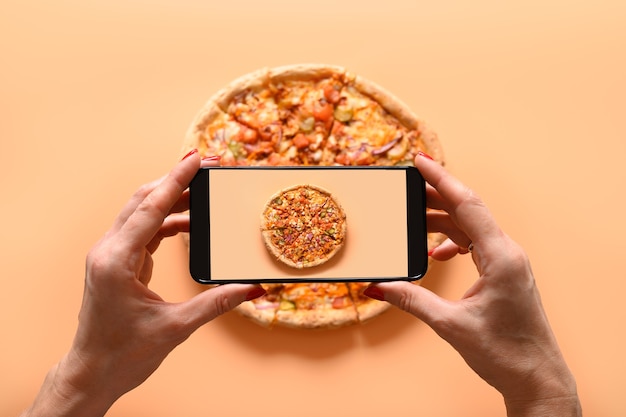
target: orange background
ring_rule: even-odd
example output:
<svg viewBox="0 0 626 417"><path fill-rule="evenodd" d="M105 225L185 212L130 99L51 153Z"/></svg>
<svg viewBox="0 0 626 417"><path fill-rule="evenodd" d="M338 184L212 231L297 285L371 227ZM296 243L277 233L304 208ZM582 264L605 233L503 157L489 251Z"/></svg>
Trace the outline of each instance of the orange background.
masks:
<svg viewBox="0 0 626 417"><path fill-rule="evenodd" d="M622 379L626 372L624 326L624 203L626 139L626 3L620 0L589 2L546 1L504 2L492 0L429 2L390 0L378 2L320 0L312 3L283 0L179 1L100 0L4 1L0 7L0 214L2 219L0 312L2 347L0 358L0 415L15 415L32 400L47 370L61 357L71 343L81 299L85 253L107 229L119 209L139 185L165 173L178 159L182 138L193 116L211 94L234 78L259 67L305 62L339 63L395 92L439 132L450 170L479 192L506 231L527 249L555 331L577 380L586 415L626 415ZM502 398L467 367L457 353L420 321L394 309L366 325L325 332L304 332L277 328L269 331L230 313L203 327L173 353L147 382L114 405L108 416L361 415L502 416ZM179 237L164 242L157 255L152 287L169 301L188 299L199 290L187 274L184 244ZM468 256L433 266L423 284L447 299L459 298L476 277Z"/></svg>

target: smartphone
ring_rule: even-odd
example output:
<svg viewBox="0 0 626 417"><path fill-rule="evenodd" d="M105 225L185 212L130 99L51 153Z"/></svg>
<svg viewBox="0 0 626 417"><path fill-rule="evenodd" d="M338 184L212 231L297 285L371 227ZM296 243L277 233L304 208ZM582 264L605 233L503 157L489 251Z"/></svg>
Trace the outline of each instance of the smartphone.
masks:
<svg viewBox="0 0 626 417"><path fill-rule="evenodd" d="M193 279L203 284L244 283L325 282L419 280L425 273L428 265L426 219L425 184L423 177L415 167L403 166L376 166L356 167L334 166L246 167L209 167L200 169L190 184L189 269ZM345 216L345 234L340 250L319 266L296 268L281 261L270 251L262 232L263 213L271 200L283 190L295 188L299 185L313 186L327 191L340 206ZM300 238L298 251L305 252L310 251L305 240Z"/></svg>

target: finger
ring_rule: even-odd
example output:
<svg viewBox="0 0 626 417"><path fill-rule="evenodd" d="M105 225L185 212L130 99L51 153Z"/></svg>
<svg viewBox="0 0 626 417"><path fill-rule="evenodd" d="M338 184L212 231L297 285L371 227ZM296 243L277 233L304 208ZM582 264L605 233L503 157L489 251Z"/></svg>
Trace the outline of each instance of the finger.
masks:
<svg viewBox="0 0 626 417"><path fill-rule="evenodd" d="M445 201L434 187L427 183L426 186L426 195L427 207L431 209L440 210L447 210L448 206Z"/></svg>
<svg viewBox="0 0 626 417"><path fill-rule="evenodd" d="M138 280L146 286L148 286L152 276L153 266L154 265L153 260L149 253L145 253L141 269L138 275Z"/></svg>
<svg viewBox="0 0 626 417"><path fill-rule="evenodd" d="M169 213L179 213L185 211L189 209L189 191L187 188L182 194L179 200L175 203ZM220 158L218 157L206 157L201 160L201 167L219 166L219 162Z"/></svg>
<svg viewBox="0 0 626 417"><path fill-rule="evenodd" d="M460 246L450 239L447 239L431 251L430 254L431 258L440 261L446 261L450 259L459 254L465 254L469 252L466 248Z"/></svg>
<svg viewBox="0 0 626 417"><path fill-rule="evenodd" d="M443 212L433 212L427 212L427 228L428 232L439 232L443 233L447 236L459 246L465 248L466 248L470 245L471 241L467 235L460 229L447 213Z"/></svg>
<svg viewBox="0 0 626 417"><path fill-rule="evenodd" d="M186 322L187 330L190 334L202 325L227 312L233 309L244 301L259 297L266 292L260 285L248 284L225 284L207 290L197 295L191 299L183 303L176 305L176 314L180 318L184 318Z"/></svg>
<svg viewBox="0 0 626 417"><path fill-rule="evenodd" d="M137 190L118 215L111 229L112 233L118 231L128 218L136 209L139 204L167 177L165 176L144 185ZM172 207L171 212L181 212L187 210L189 207L189 191L185 190L182 194L180 199ZM220 157L218 155L214 157L206 157L201 160L201 167L215 166L219 166Z"/></svg>
<svg viewBox="0 0 626 417"><path fill-rule="evenodd" d="M126 246L127 250L134 251L147 245L153 238L159 230L172 208L179 200L200 166L200 159L197 152L188 156L178 163L160 184L145 197L128 218L121 228L119 234L120 244Z"/></svg>
<svg viewBox="0 0 626 417"><path fill-rule="evenodd" d="M131 197L119 213L114 222L110 231L114 233L120 229L127 220L130 215L134 212L139 204L159 185L165 177L165 176L141 186Z"/></svg>
<svg viewBox="0 0 626 417"><path fill-rule="evenodd" d="M184 232L189 232L189 214L170 214L164 221L160 229L146 246L147 250L152 254L157 250L161 242L164 238L174 236L179 233Z"/></svg>
<svg viewBox="0 0 626 417"><path fill-rule="evenodd" d="M185 190L184 190L179 199L172 207L170 211L170 213L178 213L183 212L189 209L189 190L187 189Z"/></svg>
<svg viewBox="0 0 626 417"><path fill-rule="evenodd" d="M482 201L478 198L474 192L450 174L438 163L422 156L417 156L414 163L426 181L434 187L448 207L444 208L460 228L469 237L476 247L483 241L495 236L501 237L502 233L491 214Z"/></svg>
<svg viewBox="0 0 626 417"><path fill-rule="evenodd" d="M443 299L424 287L404 281L394 281L374 284L365 290L366 295L374 293L377 299L382 299L403 310L410 313L423 321L432 327L436 320L443 318L450 307L450 302Z"/></svg>
<svg viewBox="0 0 626 417"><path fill-rule="evenodd" d="M201 165L201 167L219 166L220 164L220 156L210 156L202 158Z"/></svg>

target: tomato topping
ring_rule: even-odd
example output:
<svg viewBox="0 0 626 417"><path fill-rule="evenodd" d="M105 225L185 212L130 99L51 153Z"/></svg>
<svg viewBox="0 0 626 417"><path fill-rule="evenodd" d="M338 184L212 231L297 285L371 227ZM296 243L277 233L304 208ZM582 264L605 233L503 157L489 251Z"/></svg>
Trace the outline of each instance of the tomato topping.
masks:
<svg viewBox="0 0 626 417"><path fill-rule="evenodd" d="M341 98L340 93L333 85L325 85L323 89L324 96L327 101L334 104L338 102Z"/></svg>
<svg viewBox="0 0 626 417"><path fill-rule="evenodd" d="M245 127L244 126L239 134L239 140L244 143L256 143L259 138L259 136L256 130Z"/></svg>
<svg viewBox="0 0 626 417"><path fill-rule="evenodd" d="M335 157L335 162L338 163L342 165L351 165L351 161L347 154L345 153L341 153Z"/></svg>
<svg viewBox="0 0 626 417"><path fill-rule="evenodd" d="M313 111L313 115L317 120L326 121L333 117L333 106L327 101L323 99L319 99L321 100L314 106Z"/></svg>
<svg viewBox="0 0 626 417"><path fill-rule="evenodd" d="M298 149L302 149L308 147L310 142L308 138L304 135L300 133L293 138L293 143L296 147Z"/></svg>

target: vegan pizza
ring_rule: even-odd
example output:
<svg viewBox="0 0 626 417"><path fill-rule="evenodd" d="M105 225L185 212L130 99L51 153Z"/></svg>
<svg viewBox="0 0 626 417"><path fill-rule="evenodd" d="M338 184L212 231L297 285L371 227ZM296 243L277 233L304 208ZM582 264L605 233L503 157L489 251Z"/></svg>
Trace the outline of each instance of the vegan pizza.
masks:
<svg viewBox="0 0 626 417"><path fill-rule="evenodd" d="M399 99L378 85L338 66L318 64L305 64L261 69L237 79L211 97L192 121L184 141L183 154L195 148L204 156L220 156L222 165L292 166L297 165L411 165L418 152L424 152L443 165L443 153L436 134ZM388 308L387 303L371 299L362 293L369 283L289 283L263 284L268 294L237 306L237 311L260 324L304 328L333 328L362 322L378 315ZM266 246L279 260L297 268L326 261L340 249L345 235L346 220L338 209L335 220L339 228L323 222L317 229L304 231L304 225L297 222L290 224L278 214L280 205L288 202L280 197L271 200L262 216L261 227ZM320 238L318 254L309 259L298 252L299 241ZM280 194L286 198L296 198L297 193L319 193L315 198L323 199L324 190L299 186ZM436 246L443 238L441 234L428 233L429 248ZM309 220L320 214L309 207ZM322 240L323 235L331 238Z"/></svg>

